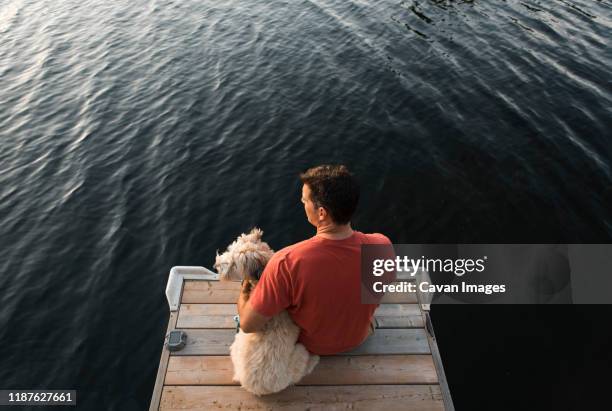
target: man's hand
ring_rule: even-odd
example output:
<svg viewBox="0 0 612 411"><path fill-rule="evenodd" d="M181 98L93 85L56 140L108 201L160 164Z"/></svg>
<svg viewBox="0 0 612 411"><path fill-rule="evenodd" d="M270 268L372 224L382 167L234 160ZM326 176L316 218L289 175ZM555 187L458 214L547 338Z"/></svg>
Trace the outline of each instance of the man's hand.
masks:
<svg viewBox="0 0 612 411"><path fill-rule="evenodd" d="M240 328L245 333L250 333L260 331L271 317L267 317L260 314L257 311L253 310L250 304L247 300L247 296L250 288L251 288L249 282L244 280L237 304L238 313L240 318Z"/></svg>

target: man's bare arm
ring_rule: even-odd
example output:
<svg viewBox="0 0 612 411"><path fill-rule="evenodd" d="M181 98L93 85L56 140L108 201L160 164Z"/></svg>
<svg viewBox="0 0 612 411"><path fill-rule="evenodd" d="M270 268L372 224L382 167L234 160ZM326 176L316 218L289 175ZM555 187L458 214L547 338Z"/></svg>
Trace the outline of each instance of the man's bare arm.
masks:
<svg viewBox="0 0 612 411"><path fill-rule="evenodd" d="M253 309L250 304L246 299L247 294L245 293L243 288L240 293L237 304L238 312L240 319L240 328L245 333L253 333L261 330L271 317L269 317L262 315Z"/></svg>

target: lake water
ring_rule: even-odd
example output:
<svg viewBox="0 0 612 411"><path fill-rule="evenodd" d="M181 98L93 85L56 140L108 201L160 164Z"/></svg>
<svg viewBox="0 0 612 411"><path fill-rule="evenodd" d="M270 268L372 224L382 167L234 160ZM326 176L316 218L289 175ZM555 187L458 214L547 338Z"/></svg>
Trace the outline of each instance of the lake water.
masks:
<svg viewBox="0 0 612 411"><path fill-rule="evenodd" d="M304 217L297 174L310 166L327 162L346 163L362 180L363 198L352 226L362 231L386 233L395 243L459 242L526 243L610 242L612 238L612 105L611 50L612 4L608 1L372 1L167 1L97 1L4 0L0 8L0 388L77 388L80 410L143 410L148 408L168 316L164 290L169 269L175 265L212 265L216 251L253 226L261 227L268 242L277 249L314 234ZM457 409L474 409L482 400L500 410L499 396L511 395L510 387L545 396L561 392L559 403L572 409L580 395L596 400L587 383L592 367L602 367L612 339L601 330L612 312L609 308L453 307L434 309L434 322ZM533 384L519 384L525 374Z"/></svg>

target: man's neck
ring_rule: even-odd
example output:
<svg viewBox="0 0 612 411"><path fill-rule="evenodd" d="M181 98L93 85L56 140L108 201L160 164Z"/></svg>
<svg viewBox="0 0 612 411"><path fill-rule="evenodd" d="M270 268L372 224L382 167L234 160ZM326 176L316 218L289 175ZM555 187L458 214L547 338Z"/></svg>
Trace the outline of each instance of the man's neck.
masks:
<svg viewBox="0 0 612 411"><path fill-rule="evenodd" d="M322 225L317 227L317 236L328 239L337 240L344 239L350 237L353 233L350 223L343 225L334 225L336 224Z"/></svg>

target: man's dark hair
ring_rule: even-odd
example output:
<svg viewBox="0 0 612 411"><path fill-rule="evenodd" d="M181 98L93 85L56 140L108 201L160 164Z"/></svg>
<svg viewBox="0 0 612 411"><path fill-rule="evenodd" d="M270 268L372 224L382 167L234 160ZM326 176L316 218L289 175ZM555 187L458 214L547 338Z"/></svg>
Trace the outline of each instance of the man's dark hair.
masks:
<svg viewBox="0 0 612 411"><path fill-rule="evenodd" d="M321 165L309 169L300 174L300 180L310 188L311 192L311 199L314 203L316 207L323 207L328 211L332 220L337 224L348 224L357 207L360 192L358 183L354 176L350 173L347 167L343 165Z"/></svg>

